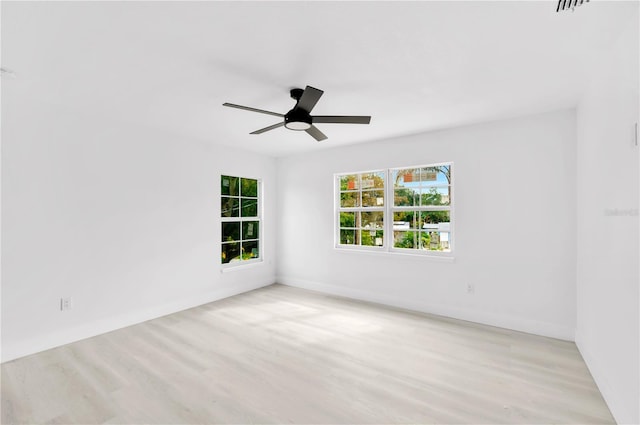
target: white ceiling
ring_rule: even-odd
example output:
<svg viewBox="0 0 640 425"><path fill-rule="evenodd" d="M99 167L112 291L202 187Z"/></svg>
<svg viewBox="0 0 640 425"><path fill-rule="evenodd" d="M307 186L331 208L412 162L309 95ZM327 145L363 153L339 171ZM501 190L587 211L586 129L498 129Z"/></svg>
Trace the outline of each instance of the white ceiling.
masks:
<svg viewBox="0 0 640 425"><path fill-rule="evenodd" d="M114 123L127 122L159 129L177 136L230 145L275 156L377 140L482 121L576 106L591 61L615 39L620 27L634 21L630 3L590 2L571 12L555 13L556 0L531 2L265 2L84 2L2 3L2 66L13 70L17 78L3 81L3 107L11 108L11 96L55 104ZM319 143L303 132L294 132L282 128L260 135L248 135L252 131L278 122L276 117L221 107L224 101L285 113L295 104L287 91L310 84L326 92L312 113L320 115L372 115L371 125L318 124L330 139Z"/></svg>

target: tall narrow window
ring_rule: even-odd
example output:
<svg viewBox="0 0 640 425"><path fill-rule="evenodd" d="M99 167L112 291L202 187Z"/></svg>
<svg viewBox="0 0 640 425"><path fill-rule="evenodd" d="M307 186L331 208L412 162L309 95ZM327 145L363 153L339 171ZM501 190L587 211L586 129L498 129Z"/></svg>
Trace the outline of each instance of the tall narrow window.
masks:
<svg viewBox="0 0 640 425"><path fill-rule="evenodd" d="M245 261L260 259L260 234L261 229L260 206L260 181L256 179L222 175L221 180L221 264L236 263L240 264Z"/></svg>
<svg viewBox="0 0 640 425"><path fill-rule="evenodd" d="M390 178L393 183L393 202L391 210L393 217L393 248L418 250L450 252L452 187L451 182L451 164L411 168L391 169Z"/></svg>
<svg viewBox="0 0 640 425"><path fill-rule="evenodd" d="M385 181L385 171L372 171L362 173L341 175L337 176L337 183L339 187L339 205L338 209L339 231L338 245L349 245L379 247L383 247L384 235Z"/></svg>

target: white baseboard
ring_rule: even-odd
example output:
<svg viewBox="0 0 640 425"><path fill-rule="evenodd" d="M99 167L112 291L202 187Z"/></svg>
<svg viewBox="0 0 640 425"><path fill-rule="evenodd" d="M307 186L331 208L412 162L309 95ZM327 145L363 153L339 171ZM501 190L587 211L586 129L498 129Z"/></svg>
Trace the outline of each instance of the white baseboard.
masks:
<svg viewBox="0 0 640 425"><path fill-rule="evenodd" d="M500 315L488 312L466 310L437 305L433 305L409 299L395 298L358 289L283 276L277 276L276 281L281 284L359 300L377 303L410 310L438 315L507 329L574 342L575 331L572 327L508 316Z"/></svg>
<svg viewBox="0 0 640 425"><path fill-rule="evenodd" d="M201 294L144 310L89 323L56 332L2 345L2 363L18 358L109 332L198 306L263 287L268 286L274 283L273 278L265 282L251 282L239 284L235 286L213 291L207 294Z"/></svg>
<svg viewBox="0 0 640 425"><path fill-rule="evenodd" d="M605 372L606 369L602 365L585 345L583 340L579 331L576 331L576 345L590 372L597 386L614 418L618 424L637 424L639 419L635 416L634 412L630 411L620 400L624 399L618 396Z"/></svg>

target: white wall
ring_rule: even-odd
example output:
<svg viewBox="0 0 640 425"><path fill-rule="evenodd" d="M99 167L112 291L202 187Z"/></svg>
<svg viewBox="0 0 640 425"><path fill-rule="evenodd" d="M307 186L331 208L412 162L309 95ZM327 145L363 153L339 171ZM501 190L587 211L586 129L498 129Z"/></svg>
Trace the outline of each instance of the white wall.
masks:
<svg viewBox="0 0 640 425"><path fill-rule="evenodd" d="M634 145L634 123L639 120L638 69L638 2L625 4L629 11L629 25L613 45L604 46L590 66L593 78L577 110L577 134L578 140L577 163L578 181L577 216L577 327L576 342L591 372L618 423L640 423L639 360L639 275L638 174L639 148Z"/></svg>
<svg viewBox="0 0 640 425"><path fill-rule="evenodd" d="M275 159L227 148L219 148L211 141L189 140L127 123L113 121L107 117L67 111L63 107L20 97L18 87L7 84L3 87L2 168L2 357L3 361L273 283L275 274ZM265 263L240 271L221 274L219 241L220 237L220 173L262 178L265 192ZM75 304L72 311L60 312L60 297L72 296Z"/></svg>
<svg viewBox="0 0 640 425"><path fill-rule="evenodd" d="M278 281L282 283L545 335L573 340L575 327L575 110L566 110L545 114L442 131L278 159ZM334 248L333 173L432 163L454 161L455 189L455 262L451 263L410 256L345 252ZM466 294L466 283L475 283L475 295Z"/></svg>

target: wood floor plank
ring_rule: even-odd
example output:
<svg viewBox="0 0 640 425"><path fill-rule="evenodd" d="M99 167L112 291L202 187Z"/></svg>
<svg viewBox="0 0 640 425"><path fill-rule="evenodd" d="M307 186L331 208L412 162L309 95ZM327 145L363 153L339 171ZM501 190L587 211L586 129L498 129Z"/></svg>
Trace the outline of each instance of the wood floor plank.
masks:
<svg viewBox="0 0 640 425"><path fill-rule="evenodd" d="M2 364L2 423L103 424L269 423L326 424L436 423L475 424L563 423L598 424L615 423L574 343L456 320L375 305L279 285L268 287Z"/></svg>

